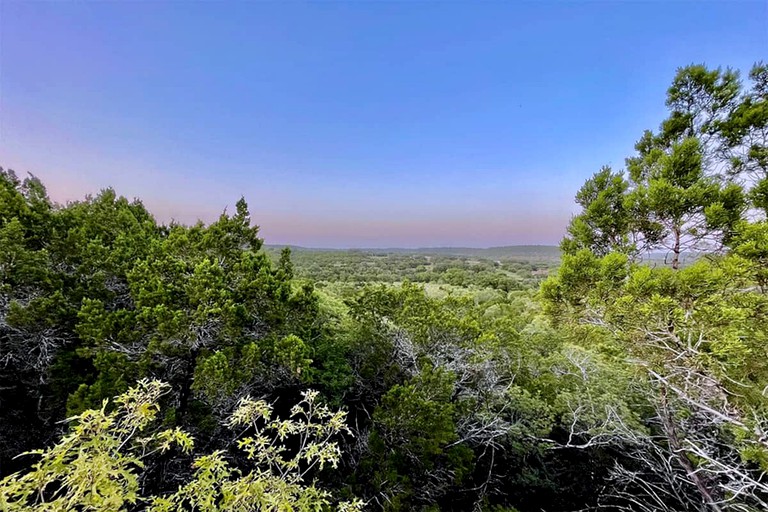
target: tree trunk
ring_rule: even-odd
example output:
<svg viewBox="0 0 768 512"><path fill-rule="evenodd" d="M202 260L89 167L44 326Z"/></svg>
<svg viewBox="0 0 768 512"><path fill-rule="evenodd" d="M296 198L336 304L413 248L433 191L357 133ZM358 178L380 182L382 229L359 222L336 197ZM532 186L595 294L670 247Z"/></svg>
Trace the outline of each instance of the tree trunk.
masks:
<svg viewBox="0 0 768 512"><path fill-rule="evenodd" d="M672 268L676 270L679 268L680 255L681 249L681 231L679 227L675 227L674 232L675 239L675 243L673 249L673 253Z"/></svg>

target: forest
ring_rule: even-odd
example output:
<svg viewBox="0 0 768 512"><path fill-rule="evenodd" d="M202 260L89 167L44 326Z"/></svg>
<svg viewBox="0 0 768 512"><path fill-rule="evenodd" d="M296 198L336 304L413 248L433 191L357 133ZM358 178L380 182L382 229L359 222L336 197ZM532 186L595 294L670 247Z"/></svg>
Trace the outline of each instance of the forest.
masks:
<svg viewBox="0 0 768 512"><path fill-rule="evenodd" d="M292 249L291 258L297 277L309 279L317 286L321 287L350 285L352 289L363 283L401 283L405 281L453 286L460 290L471 288L479 289L490 288L505 292L539 287L541 281L559 261L559 248L544 246L537 248L541 255L536 256L530 253L525 246L495 249L490 258L485 254L467 256L462 254L428 253L401 250L397 252L366 250L329 251L325 250ZM278 261L280 252L277 248L267 247L266 251L272 256L274 261Z"/></svg>
<svg viewBox="0 0 768 512"><path fill-rule="evenodd" d="M519 251L318 251L265 246L244 198L212 224L160 224L138 199L126 199L110 188L66 205L53 202L40 179L0 169L0 511L408 511L768 511L768 65L758 62L746 78L731 69L692 65L680 68L666 93L667 118L640 136L623 169L601 168L574 193L578 208L557 251L544 247Z"/></svg>

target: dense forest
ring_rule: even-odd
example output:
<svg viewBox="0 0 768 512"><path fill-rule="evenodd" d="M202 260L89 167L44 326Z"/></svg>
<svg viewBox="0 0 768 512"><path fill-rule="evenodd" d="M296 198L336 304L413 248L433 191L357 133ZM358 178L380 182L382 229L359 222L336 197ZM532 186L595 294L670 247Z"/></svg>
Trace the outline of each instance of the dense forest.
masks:
<svg viewBox="0 0 768 512"><path fill-rule="evenodd" d="M559 249L544 246L539 249L550 253L533 260L529 252L513 247L494 251L492 260L484 255L476 256L444 255L438 252L424 254L417 252L382 252L354 250L344 251L313 250L299 249L291 252L291 259L297 276L311 280L315 285L324 287L346 283L352 285L363 283L401 283L406 280L416 283L428 283L448 285L464 289L469 288L479 289L490 288L502 291L522 290L537 287L559 260ZM267 251L277 263L280 251L268 246ZM520 252L527 255L521 259Z"/></svg>
<svg viewBox="0 0 768 512"><path fill-rule="evenodd" d="M497 511L758 511L768 507L768 68L758 63L744 80L734 71L694 65L679 69L665 97L669 114L657 130L642 134L624 170L600 169L575 193L580 212L570 220L558 260L548 252L515 258L442 252L296 251L265 248L244 200L211 224L160 224L139 200L128 200L110 189L65 205L52 203L41 180L0 172L0 509L54 511L458 510Z"/></svg>

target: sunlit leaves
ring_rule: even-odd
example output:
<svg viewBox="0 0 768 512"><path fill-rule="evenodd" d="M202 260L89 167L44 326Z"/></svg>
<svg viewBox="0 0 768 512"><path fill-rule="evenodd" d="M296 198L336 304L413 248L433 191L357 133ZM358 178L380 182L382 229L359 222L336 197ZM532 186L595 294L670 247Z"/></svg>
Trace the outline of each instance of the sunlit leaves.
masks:
<svg viewBox="0 0 768 512"><path fill-rule="evenodd" d="M246 474L229 466L222 451L195 458L193 478L171 495L143 496L140 481L144 458L153 453L176 449L188 454L195 448L192 438L179 428L150 432L149 428L157 419L160 397L168 391L168 386L157 381L142 381L114 400L114 410L107 413L107 402L99 409L91 409L71 418L72 430L52 448L29 453L40 458L29 471L13 474L0 481L0 509L11 511L33 510L63 512L73 510L100 512L127 510L130 505L148 505L148 510L159 511L205 510L210 511L243 511L325 510L332 502L330 493L303 481L312 468L322 469L326 465L336 466L341 454L332 437L347 430L344 412L334 412L317 402L317 392L305 392L303 401L293 408L291 420L272 419L272 408L264 402L244 398L228 423L232 426L250 425L256 433L239 441L238 446L245 451L256 467ZM293 457L283 458L287 450L283 445L289 436L298 436L300 448ZM360 510L362 502L356 500L339 504L340 510Z"/></svg>

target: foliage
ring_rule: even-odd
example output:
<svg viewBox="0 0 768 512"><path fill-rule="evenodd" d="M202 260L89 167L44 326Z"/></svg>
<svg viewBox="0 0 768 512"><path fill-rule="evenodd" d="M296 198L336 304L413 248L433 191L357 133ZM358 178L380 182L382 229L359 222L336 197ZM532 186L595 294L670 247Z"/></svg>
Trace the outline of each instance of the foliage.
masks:
<svg viewBox="0 0 768 512"><path fill-rule="evenodd" d="M165 451L176 445L184 452L191 451L193 444L192 438L180 430L164 430L144 435L147 428L156 418L159 411L158 401L168 387L158 381L141 381L139 385L115 399L113 411L107 412L107 401L98 409L91 409L69 419L74 427L59 443L48 449L31 451L27 455L37 455L40 459L29 471L11 475L0 481L0 505L3 510L50 510L54 511L85 510L99 511L122 510L141 501L139 476L136 470L143 466L142 459L153 451Z"/></svg>
<svg viewBox="0 0 768 512"><path fill-rule="evenodd" d="M585 324L594 326L616 342L620 353L627 356L642 400L636 409L642 424L629 424L630 411L617 412L618 422L611 426L614 437L623 441L638 462L617 465L613 473L614 490L603 497L600 505L638 510L756 510L768 507L768 482L764 479L768 449L764 433L768 427L768 404L764 393L768 377L764 326L766 322L764 230L760 152L765 145L763 64L755 65L752 90L742 91L737 73L696 66L681 68L668 92L669 118L663 122L657 135L647 131L637 145L638 155L627 160L630 181L622 202L616 200L615 213L628 205L642 224L624 225L623 236L642 240L642 249L667 248L673 255L670 269L638 264L627 256L625 239L616 238L606 245L595 242L604 226L584 224L603 201L599 195L581 202L584 212L575 218L563 247L570 250L556 276L550 277L541 287L546 312L560 325L572 329ZM707 248L710 254L682 270L680 256L686 250ZM585 236L573 228L584 225Z"/></svg>
<svg viewBox="0 0 768 512"><path fill-rule="evenodd" d="M667 94L668 115L656 131L643 133L623 171L602 167L575 195L580 211L568 226L561 257L546 247L470 249L331 251L264 247L243 199L211 224L159 225L138 200L129 201L109 189L64 206L52 203L39 180L0 169L0 473L0 508L11 510L359 510L389 510L515 510L750 511L768 509L768 330L768 161L766 147L768 70L758 62L745 85L735 71L692 65L679 69ZM16 459L11 456L38 446L51 446ZM348 410L335 413L322 403Z"/></svg>
<svg viewBox="0 0 768 512"><path fill-rule="evenodd" d="M163 453L174 448L189 454L194 448L193 437L178 428L148 432L159 413L159 398L169 390L167 384L145 380L114 400L114 410L107 413L108 401L98 410L88 410L68 420L74 424L71 432L52 448L29 452L41 458L29 471L13 474L0 481L0 505L4 510L117 511L136 506L153 511L193 510L210 511L240 511L317 510L331 504L328 492L304 481L313 468L321 469L326 465L336 466L341 456L338 445L330 439L342 432L348 432L343 412L333 412L317 403L317 392L305 392L302 401L292 408L290 420L273 419L273 408L262 400L242 399L227 423L232 428L248 427L255 432L237 442L255 468L244 474L230 466L221 452L196 457L193 464L195 472L191 480L170 495L156 496L142 495L141 471L145 460L155 453ZM341 511L361 510L362 501L338 503L337 509ZM299 447L291 457L286 457L286 439L297 437Z"/></svg>

